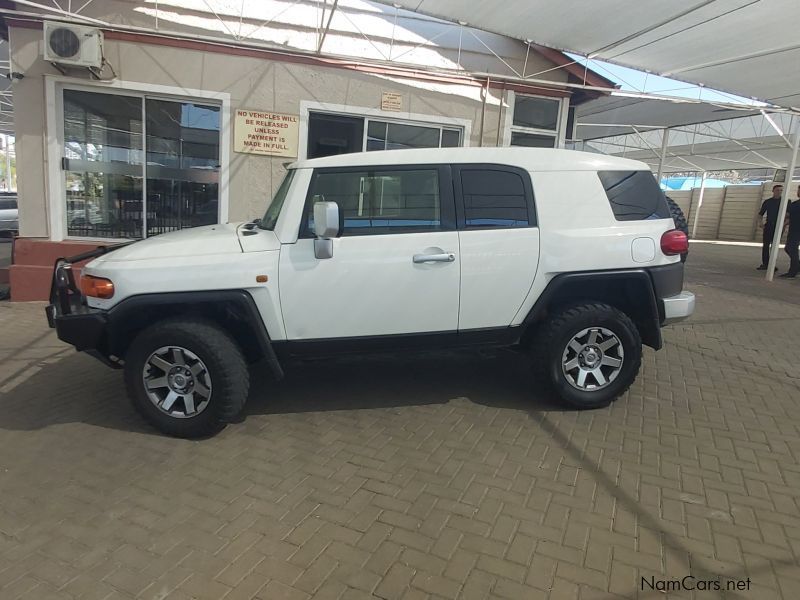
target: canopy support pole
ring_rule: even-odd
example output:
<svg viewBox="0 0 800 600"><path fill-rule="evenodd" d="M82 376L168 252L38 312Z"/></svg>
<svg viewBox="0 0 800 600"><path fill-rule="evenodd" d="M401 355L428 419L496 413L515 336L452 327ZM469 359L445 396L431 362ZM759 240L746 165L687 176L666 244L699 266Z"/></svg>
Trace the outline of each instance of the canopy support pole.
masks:
<svg viewBox="0 0 800 600"><path fill-rule="evenodd" d="M792 177L797 165L798 149L800 146L800 118L794 118L797 122L794 128L794 137L790 162L786 174L786 180L783 187L783 191L772 243L770 251L770 256L767 268L766 281L773 281L775 268L781 239L784 227L784 221L786 217L788 203L792 185Z"/></svg>
<svg viewBox="0 0 800 600"><path fill-rule="evenodd" d="M657 175L656 179L660 187L663 174L664 163L665 163L667 153L669 138L669 128L664 128L662 132L662 143L658 169Z"/></svg>
<svg viewBox="0 0 800 600"><path fill-rule="evenodd" d="M4 134L5 161L6 163L6 190L11 192L12 188L12 178L11 159L9 142L9 138L8 134Z"/></svg>
<svg viewBox="0 0 800 600"><path fill-rule="evenodd" d="M691 237L696 239L696 234L698 226L700 212L703 202L707 172L703 170L702 175L700 189L697 207L696 206L694 217Z"/></svg>

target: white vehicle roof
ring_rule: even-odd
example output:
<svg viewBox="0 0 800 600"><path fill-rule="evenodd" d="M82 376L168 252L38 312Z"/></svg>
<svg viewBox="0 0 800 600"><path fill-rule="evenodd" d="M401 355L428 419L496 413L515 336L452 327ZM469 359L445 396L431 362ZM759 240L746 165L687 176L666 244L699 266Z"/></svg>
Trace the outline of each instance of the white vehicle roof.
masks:
<svg viewBox="0 0 800 600"><path fill-rule="evenodd" d="M299 161L292 164L288 168L309 168L425 164L460 163L490 163L514 166L533 171L585 171L608 170L650 170L647 164L635 160L599 154L569 150L543 148L499 147L463 148L451 148L410 149L352 153Z"/></svg>

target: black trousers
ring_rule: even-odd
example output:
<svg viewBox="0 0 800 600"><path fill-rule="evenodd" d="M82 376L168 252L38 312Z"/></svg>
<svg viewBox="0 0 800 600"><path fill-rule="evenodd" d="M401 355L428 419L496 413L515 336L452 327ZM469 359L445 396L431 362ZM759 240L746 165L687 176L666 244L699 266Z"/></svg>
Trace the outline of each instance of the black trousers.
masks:
<svg viewBox="0 0 800 600"><path fill-rule="evenodd" d="M766 226L763 231L762 259L762 265L767 266L769 261L770 251L771 246L773 238L775 232L774 227Z"/></svg>
<svg viewBox="0 0 800 600"><path fill-rule="evenodd" d="M795 275L800 273L800 258L799 254L800 250L800 236L793 236L788 238L785 247L785 252L789 255L790 261L789 273Z"/></svg>

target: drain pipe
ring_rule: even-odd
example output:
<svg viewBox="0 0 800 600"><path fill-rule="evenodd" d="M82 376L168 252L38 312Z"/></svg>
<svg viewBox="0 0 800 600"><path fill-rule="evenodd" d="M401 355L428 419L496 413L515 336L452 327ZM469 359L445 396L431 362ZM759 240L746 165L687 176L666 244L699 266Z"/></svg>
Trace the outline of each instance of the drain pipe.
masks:
<svg viewBox="0 0 800 600"><path fill-rule="evenodd" d="M506 88L506 84L507 83L503 82L499 100L498 115L497 131L496 140L496 147L501 147L501 137L502 121Z"/></svg>
<svg viewBox="0 0 800 600"><path fill-rule="evenodd" d="M486 105L489 91L490 81L490 77L487 76L486 83L484 91L484 96L482 104L480 124L480 130L479 147L483 147L484 135L484 128Z"/></svg>

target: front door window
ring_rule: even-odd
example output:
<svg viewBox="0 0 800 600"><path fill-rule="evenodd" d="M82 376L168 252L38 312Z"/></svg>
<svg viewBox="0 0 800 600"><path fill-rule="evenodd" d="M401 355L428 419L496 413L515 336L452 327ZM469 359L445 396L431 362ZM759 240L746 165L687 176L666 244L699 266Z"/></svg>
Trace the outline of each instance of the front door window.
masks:
<svg viewBox="0 0 800 600"><path fill-rule="evenodd" d="M66 89L64 93L64 159L67 231L69 236L136 239L183 228L218 222L220 107L184 101L147 98L141 96L100 93Z"/></svg>

